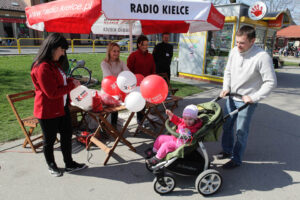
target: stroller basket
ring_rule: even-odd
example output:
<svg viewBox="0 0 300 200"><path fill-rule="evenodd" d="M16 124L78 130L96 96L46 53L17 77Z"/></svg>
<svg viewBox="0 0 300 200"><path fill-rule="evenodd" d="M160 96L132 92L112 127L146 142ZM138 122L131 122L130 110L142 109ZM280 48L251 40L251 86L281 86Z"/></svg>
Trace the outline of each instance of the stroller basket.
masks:
<svg viewBox="0 0 300 200"><path fill-rule="evenodd" d="M165 156L165 160L168 160L174 157L183 158L184 158L185 153L186 155L194 150L198 147L198 141L217 141L222 131L222 126L224 121L223 117L223 113L221 108L219 104L215 102L205 102L207 103L198 104L197 106L199 111L198 114L198 118L199 118L203 121L203 125L197 132L193 134L193 140L189 143L183 145L177 149L173 152L168 153L166 157ZM170 127L168 119L165 124L165 126L168 132L173 135L177 137L179 137L179 133L175 132L176 127Z"/></svg>

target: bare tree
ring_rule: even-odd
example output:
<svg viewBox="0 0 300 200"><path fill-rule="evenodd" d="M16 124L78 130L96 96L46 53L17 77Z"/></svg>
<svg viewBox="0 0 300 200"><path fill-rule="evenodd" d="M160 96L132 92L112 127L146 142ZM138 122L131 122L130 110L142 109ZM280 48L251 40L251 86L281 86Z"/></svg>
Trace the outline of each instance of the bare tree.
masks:
<svg viewBox="0 0 300 200"><path fill-rule="evenodd" d="M271 12L277 11L281 11L287 8L291 11L293 11L295 7L295 1L293 0L262 0L267 6L268 7L268 11Z"/></svg>
<svg viewBox="0 0 300 200"><path fill-rule="evenodd" d="M215 5L217 5L229 3L229 0L212 0L211 2Z"/></svg>
<svg viewBox="0 0 300 200"><path fill-rule="evenodd" d="M290 11L294 21L298 24L300 23L300 13L299 4L300 6L299 0L261 0L267 5L268 11L269 12L282 11L286 9L290 9L288 10Z"/></svg>

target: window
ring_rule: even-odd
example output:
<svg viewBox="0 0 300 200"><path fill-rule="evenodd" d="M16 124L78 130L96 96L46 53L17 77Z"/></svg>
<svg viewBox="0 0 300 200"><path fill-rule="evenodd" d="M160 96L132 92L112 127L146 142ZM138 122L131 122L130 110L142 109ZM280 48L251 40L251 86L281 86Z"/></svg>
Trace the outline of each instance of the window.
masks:
<svg viewBox="0 0 300 200"><path fill-rule="evenodd" d="M223 29L219 31L211 32L213 31L208 31L207 45L206 52L206 59L205 74L222 77L223 75L224 69L226 65L229 53L231 49L232 42L233 28L233 24L225 24Z"/></svg>
<svg viewBox="0 0 300 200"><path fill-rule="evenodd" d="M271 56L272 56L272 52L274 47L276 32L275 30L271 30L269 29L267 33L266 47L265 48L266 52Z"/></svg>
<svg viewBox="0 0 300 200"><path fill-rule="evenodd" d="M266 33L266 30L260 28L256 28L256 37L255 44L263 49L264 49L264 45Z"/></svg>

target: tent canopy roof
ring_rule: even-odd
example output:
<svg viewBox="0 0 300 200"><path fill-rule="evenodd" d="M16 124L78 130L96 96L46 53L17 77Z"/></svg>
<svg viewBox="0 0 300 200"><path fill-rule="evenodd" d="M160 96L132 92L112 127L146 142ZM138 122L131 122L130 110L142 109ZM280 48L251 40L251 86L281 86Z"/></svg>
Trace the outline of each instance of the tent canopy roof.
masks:
<svg viewBox="0 0 300 200"><path fill-rule="evenodd" d="M293 25L289 26L278 31L277 33L277 37L292 38L300 38L300 25Z"/></svg>

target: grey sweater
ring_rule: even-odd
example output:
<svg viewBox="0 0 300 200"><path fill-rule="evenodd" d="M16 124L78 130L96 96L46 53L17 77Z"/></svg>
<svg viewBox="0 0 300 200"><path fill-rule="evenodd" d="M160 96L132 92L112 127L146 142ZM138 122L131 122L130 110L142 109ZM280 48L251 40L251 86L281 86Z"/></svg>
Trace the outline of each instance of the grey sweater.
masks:
<svg viewBox="0 0 300 200"><path fill-rule="evenodd" d="M254 45L247 51L240 54L236 46L231 50L224 74L223 86L223 90L228 90L232 93L236 93L242 95L249 95L253 102L257 102L269 95L274 88L276 87L277 83L276 77L271 58L264 50ZM234 97L235 100L242 101L240 98Z"/></svg>

